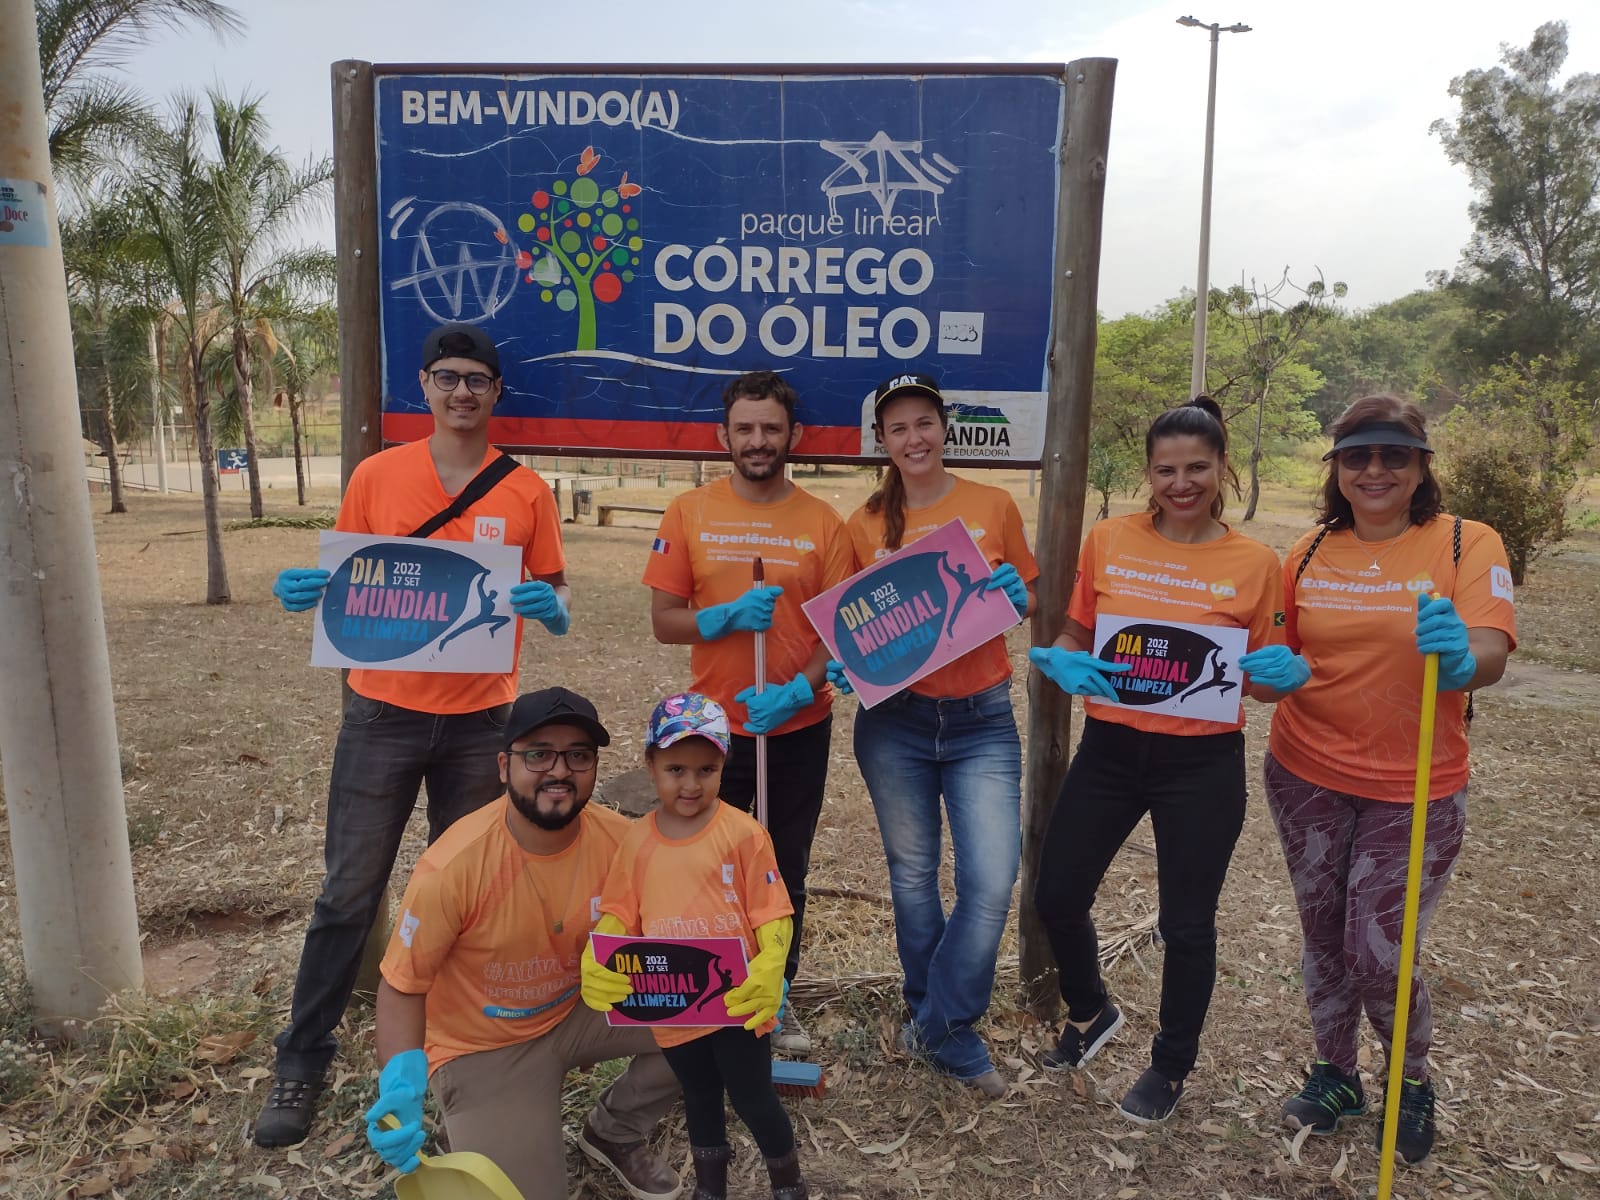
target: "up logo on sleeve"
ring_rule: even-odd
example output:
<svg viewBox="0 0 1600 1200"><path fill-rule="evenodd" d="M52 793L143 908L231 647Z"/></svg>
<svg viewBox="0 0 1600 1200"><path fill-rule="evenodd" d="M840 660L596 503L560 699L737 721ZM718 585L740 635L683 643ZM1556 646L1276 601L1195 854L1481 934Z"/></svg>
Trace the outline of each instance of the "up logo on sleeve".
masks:
<svg viewBox="0 0 1600 1200"><path fill-rule="evenodd" d="M1502 599L1508 602L1514 602L1514 590L1512 576L1508 569L1498 565L1491 566L1490 577L1491 593L1493 597Z"/></svg>

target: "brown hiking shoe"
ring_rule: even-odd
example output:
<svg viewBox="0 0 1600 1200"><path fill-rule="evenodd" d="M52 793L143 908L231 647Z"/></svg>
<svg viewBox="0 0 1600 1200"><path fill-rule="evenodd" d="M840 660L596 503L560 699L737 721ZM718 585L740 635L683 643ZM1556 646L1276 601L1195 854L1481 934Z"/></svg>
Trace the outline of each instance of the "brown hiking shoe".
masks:
<svg viewBox="0 0 1600 1200"><path fill-rule="evenodd" d="M595 1131L587 1118L578 1136L579 1147L588 1158L611 1171L636 1200L672 1200L681 1192L681 1180L661 1157L652 1152L645 1141L617 1143L604 1140Z"/></svg>

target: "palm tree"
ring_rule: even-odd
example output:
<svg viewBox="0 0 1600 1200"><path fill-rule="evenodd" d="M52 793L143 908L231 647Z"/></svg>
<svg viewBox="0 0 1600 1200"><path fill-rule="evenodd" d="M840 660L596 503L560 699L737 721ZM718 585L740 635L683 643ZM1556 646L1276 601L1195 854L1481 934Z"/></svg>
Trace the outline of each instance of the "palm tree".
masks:
<svg viewBox="0 0 1600 1200"><path fill-rule="evenodd" d="M114 186L104 186L84 196L83 203L62 220L61 233L64 263L69 291L81 399L97 418L93 423L107 461L112 514L127 512L121 469L120 443L138 428L133 400L149 394L151 365L146 354L146 333L153 315L138 293L136 281L150 270L155 247L131 219L129 196Z"/></svg>
<svg viewBox="0 0 1600 1200"><path fill-rule="evenodd" d="M231 331L234 384L247 451L251 515L260 519L263 511L253 413L252 330L260 330L269 358L274 349L270 321L294 314L296 298L309 292L326 294L335 276L335 257L324 248L292 246L289 239L301 222L331 197L332 163L328 156L295 169L277 149L267 146L267 127L259 96L246 96L235 102L215 90L209 96L216 157L209 172L215 207L214 220L220 249L213 288Z"/></svg>
<svg viewBox="0 0 1600 1200"><path fill-rule="evenodd" d="M317 380L336 370L338 365L337 316L331 303L323 303L279 326L278 349L270 363L287 401L290 416L296 472L298 505L306 505L306 478L303 416L305 403Z"/></svg>
<svg viewBox="0 0 1600 1200"><path fill-rule="evenodd" d="M59 176L81 182L96 172L108 154L127 145L149 122L147 103L133 88L102 73L120 66L130 51L149 40L157 31L197 24L219 35L243 32L244 22L232 9L216 0L35 0L49 151L52 165Z"/></svg>
<svg viewBox="0 0 1600 1200"><path fill-rule="evenodd" d="M219 493L206 358L207 348L225 328L212 287L222 253L211 164L205 153L208 130L205 115L196 97L181 94L172 100L170 113L145 139L136 176L133 205L156 247L173 300L169 310L172 327L181 340L189 387L192 391L194 423L201 471L207 552L207 604L222 604L230 601L218 503Z"/></svg>

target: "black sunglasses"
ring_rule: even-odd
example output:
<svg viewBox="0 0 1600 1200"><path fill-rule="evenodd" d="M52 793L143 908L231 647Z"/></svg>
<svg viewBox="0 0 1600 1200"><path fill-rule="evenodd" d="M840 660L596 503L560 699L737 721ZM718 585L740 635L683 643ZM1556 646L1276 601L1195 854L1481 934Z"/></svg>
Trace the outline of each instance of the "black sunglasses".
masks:
<svg viewBox="0 0 1600 1200"><path fill-rule="evenodd" d="M1384 469L1394 471L1402 470L1411 465L1419 451L1415 447L1387 445L1347 447L1335 455L1340 467L1350 471L1361 471L1366 470L1374 456L1379 458Z"/></svg>

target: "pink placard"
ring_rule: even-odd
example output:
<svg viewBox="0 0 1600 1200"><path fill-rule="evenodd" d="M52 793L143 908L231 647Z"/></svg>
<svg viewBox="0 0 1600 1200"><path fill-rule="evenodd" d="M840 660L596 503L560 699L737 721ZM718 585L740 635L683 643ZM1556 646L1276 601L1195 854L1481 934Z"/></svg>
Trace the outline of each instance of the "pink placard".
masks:
<svg viewBox="0 0 1600 1200"><path fill-rule="evenodd" d="M834 658L841 662L863 705L869 708L1015 626L1022 618L1002 590L985 590L992 569L962 521L955 519L807 602L801 606Z"/></svg>
<svg viewBox="0 0 1600 1200"><path fill-rule="evenodd" d="M629 976L635 992L605 1015L610 1026L669 1026L692 1027L742 1026L750 1017L728 1015L725 994L745 981L749 973L743 940L736 937L667 939L590 933L595 956L600 963Z"/></svg>

